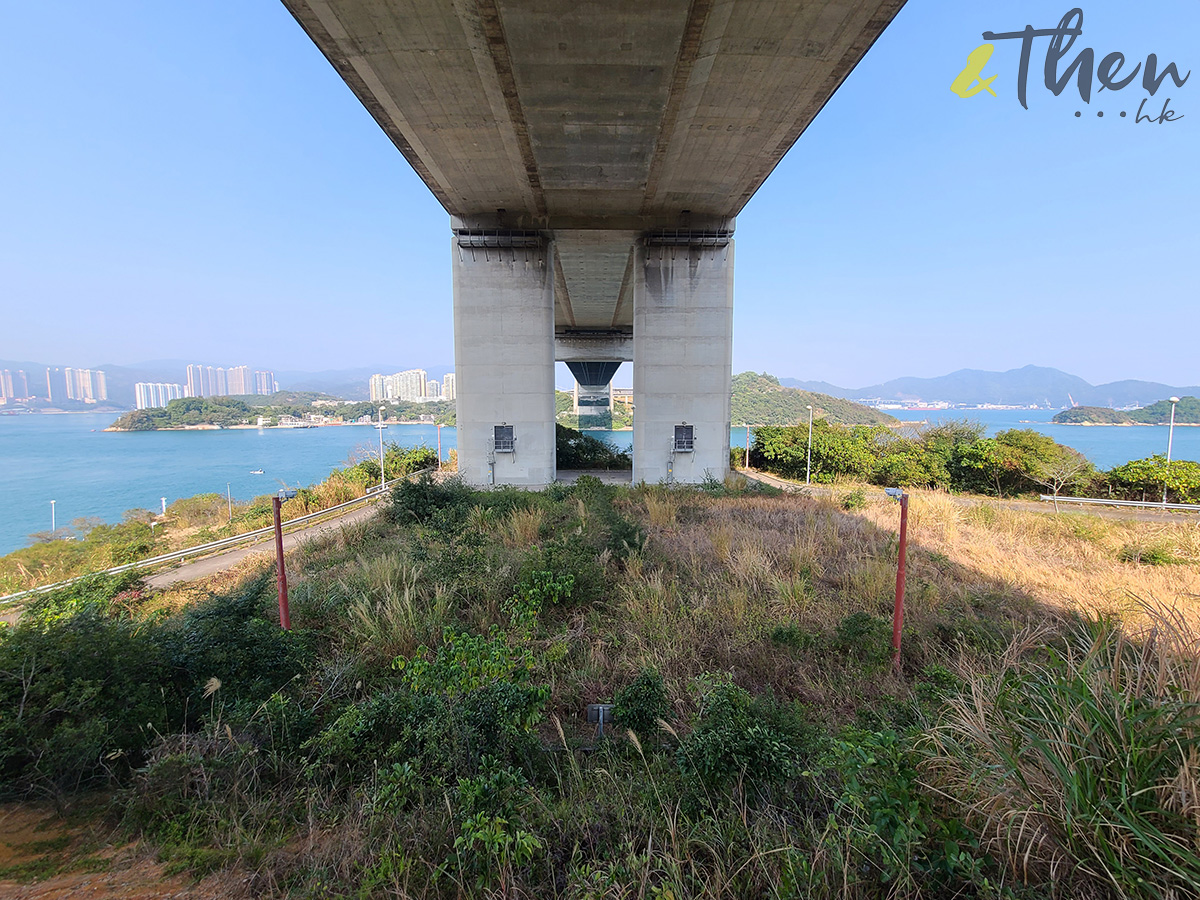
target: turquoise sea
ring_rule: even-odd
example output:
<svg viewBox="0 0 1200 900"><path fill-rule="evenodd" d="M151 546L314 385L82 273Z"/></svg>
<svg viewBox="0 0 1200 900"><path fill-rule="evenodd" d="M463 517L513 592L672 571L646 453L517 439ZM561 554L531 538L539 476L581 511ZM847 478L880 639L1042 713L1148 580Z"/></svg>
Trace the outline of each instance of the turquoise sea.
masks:
<svg viewBox="0 0 1200 900"><path fill-rule="evenodd" d="M129 508L158 509L164 496L167 502L205 492L225 494L227 483L235 501L277 491L283 482L293 487L320 481L355 455L377 446L378 432L366 425L306 429L224 430L176 432L109 433L103 431L116 417L110 414L30 415L0 415L0 555L25 545L30 534L51 529L51 499L60 528L83 516L114 522ZM1017 427L1033 427L1086 454L1101 468L1166 451L1167 427L1085 427L1048 425L1053 410L970 411L901 413L904 419L971 418L984 423L990 432ZM392 425L385 431L385 440L405 446L438 446L436 425ZM1176 427L1173 458L1200 459L1200 428ZM632 432L591 431L593 435L623 449L631 448ZM441 429L443 455L455 445L455 429ZM744 447L747 431L740 427L731 429L731 444ZM263 475L250 474L261 467Z"/></svg>

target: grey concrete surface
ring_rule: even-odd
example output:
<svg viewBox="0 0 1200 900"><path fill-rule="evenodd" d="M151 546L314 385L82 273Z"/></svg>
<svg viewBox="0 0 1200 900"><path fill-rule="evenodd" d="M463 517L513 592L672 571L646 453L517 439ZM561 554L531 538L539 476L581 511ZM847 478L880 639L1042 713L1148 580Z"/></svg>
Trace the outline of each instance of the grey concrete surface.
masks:
<svg viewBox="0 0 1200 900"><path fill-rule="evenodd" d="M554 314L554 282L550 264L552 248L545 245L521 248L464 247L456 238L452 247L456 374L458 467L464 481L472 485L509 484L533 488L547 486L555 477ZM514 442L511 452L498 452L493 444L494 427L500 425L512 426Z"/></svg>

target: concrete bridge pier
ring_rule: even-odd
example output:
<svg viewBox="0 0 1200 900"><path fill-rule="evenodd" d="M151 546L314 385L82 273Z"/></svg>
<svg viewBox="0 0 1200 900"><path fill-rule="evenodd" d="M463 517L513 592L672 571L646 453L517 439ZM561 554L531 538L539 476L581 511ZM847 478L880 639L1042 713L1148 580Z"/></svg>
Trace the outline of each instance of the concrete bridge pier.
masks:
<svg viewBox="0 0 1200 900"><path fill-rule="evenodd" d="M453 236L452 253L456 376L456 402L459 472L469 485L509 484L533 488L543 487L555 481L554 286L551 243L537 232L492 232L458 229Z"/></svg>
<svg viewBox="0 0 1200 900"><path fill-rule="evenodd" d="M728 472L732 358L733 240L728 234L685 234L662 236L649 235L637 246L634 292L633 362L634 430L634 481L700 483L710 476L721 481Z"/></svg>

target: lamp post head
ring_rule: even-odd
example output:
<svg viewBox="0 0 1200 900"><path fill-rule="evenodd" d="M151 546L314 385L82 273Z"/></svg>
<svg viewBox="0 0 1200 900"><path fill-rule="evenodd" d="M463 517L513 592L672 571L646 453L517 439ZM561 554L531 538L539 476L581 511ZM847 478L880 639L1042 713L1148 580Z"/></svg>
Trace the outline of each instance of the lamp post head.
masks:
<svg viewBox="0 0 1200 900"><path fill-rule="evenodd" d="M1175 396L1168 398L1171 403L1175 404L1181 401L1179 397L1173 397Z"/></svg>
<svg viewBox="0 0 1200 900"><path fill-rule="evenodd" d="M811 405L807 405L806 408L811 411L813 408L813 406Z"/></svg>

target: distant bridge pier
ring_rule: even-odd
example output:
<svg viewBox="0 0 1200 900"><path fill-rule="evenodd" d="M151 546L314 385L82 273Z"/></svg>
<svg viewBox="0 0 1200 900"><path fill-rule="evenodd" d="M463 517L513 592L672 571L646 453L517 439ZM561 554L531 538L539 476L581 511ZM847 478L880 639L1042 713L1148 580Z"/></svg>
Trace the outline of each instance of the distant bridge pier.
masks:
<svg viewBox="0 0 1200 900"><path fill-rule="evenodd" d="M539 232L489 232L464 228L455 230L452 249L458 468L465 482L476 486L508 484L532 488L543 487L555 481L554 286L551 245Z"/></svg>

